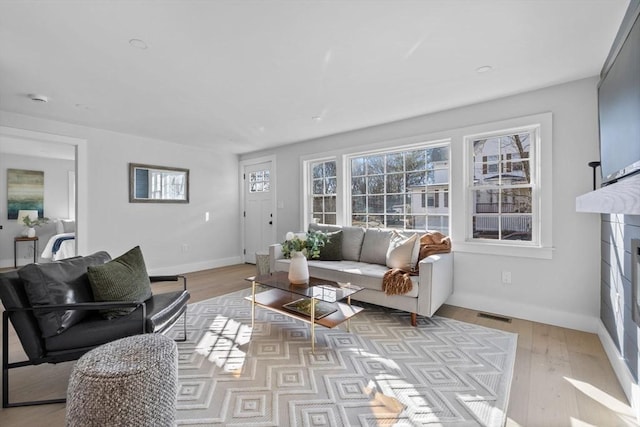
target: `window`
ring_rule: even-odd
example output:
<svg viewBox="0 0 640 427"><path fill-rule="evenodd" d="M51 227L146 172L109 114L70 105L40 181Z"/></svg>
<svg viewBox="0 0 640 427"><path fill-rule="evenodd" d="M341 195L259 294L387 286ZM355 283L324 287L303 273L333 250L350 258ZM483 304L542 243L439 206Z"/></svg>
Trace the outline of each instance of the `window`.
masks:
<svg viewBox="0 0 640 427"><path fill-rule="evenodd" d="M335 160L311 162L311 178L312 218L317 222L327 224L337 224L336 210L336 200L337 182L336 171L337 169Z"/></svg>
<svg viewBox="0 0 640 427"><path fill-rule="evenodd" d="M269 192L270 190L270 170L262 170L249 173L249 182L250 184L249 189L250 193Z"/></svg>
<svg viewBox="0 0 640 427"><path fill-rule="evenodd" d="M467 137L467 142L470 146L471 158L471 168L468 203L470 203L471 221L469 240L518 241L538 243L538 226L536 222L535 214L538 203L534 196L536 188L534 142L537 137L537 128L526 128L508 132Z"/></svg>
<svg viewBox="0 0 640 427"><path fill-rule="evenodd" d="M448 193L449 189L449 145L441 145L400 151L353 156L349 158L351 177L351 224L361 226L424 230L436 230L448 235L449 227Z"/></svg>

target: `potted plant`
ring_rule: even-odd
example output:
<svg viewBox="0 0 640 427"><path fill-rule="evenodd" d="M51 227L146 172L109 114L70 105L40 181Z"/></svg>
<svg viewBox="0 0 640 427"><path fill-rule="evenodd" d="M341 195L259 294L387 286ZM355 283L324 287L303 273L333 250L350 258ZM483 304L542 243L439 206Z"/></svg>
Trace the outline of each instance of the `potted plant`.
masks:
<svg viewBox="0 0 640 427"><path fill-rule="evenodd" d="M29 216L23 216L23 222L27 229L27 237L35 237L36 233L35 232L35 227L40 226L47 223L50 220L46 217L33 219Z"/></svg>
<svg viewBox="0 0 640 427"><path fill-rule="evenodd" d="M326 233L319 231L310 231L306 233L298 233L288 232L285 237L285 240L282 244L282 250L285 258L291 258L295 252L301 252L307 258L314 259L319 258L321 249L328 241L328 237Z"/></svg>
<svg viewBox="0 0 640 427"><path fill-rule="evenodd" d="M309 280L309 273L308 269L307 258L319 258L320 254L320 249L325 245L328 240L328 236L324 233L319 231L312 231L305 233L298 233L288 232L282 245L283 255L291 260L288 277L289 281L293 284L307 284Z"/></svg>

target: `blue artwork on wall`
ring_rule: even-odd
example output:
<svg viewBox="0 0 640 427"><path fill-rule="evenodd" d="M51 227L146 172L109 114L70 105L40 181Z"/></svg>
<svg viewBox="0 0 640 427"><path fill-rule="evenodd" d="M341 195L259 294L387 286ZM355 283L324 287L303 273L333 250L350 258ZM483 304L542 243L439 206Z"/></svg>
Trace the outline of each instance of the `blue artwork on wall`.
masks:
<svg viewBox="0 0 640 427"><path fill-rule="evenodd" d="M39 218L44 217L44 171L35 171L16 169L7 169L7 204L8 220L17 219L19 210L37 210Z"/></svg>

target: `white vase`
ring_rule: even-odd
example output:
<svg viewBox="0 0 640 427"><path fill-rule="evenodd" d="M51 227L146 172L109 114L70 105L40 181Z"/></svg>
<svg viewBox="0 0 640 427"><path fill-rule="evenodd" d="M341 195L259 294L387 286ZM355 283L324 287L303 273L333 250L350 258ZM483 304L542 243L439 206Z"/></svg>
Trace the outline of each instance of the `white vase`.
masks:
<svg viewBox="0 0 640 427"><path fill-rule="evenodd" d="M31 227L27 229L27 237L32 238L36 236L36 233L35 228Z"/></svg>
<svg viewBox="0 0 640 427"><path fill-rule="evenodd" d="M309 272L308 267L307 260L303 253L298 251L292 252L291 261L289 268L288 279L290 283L295 284L307 284L309 281Z"/></svg>

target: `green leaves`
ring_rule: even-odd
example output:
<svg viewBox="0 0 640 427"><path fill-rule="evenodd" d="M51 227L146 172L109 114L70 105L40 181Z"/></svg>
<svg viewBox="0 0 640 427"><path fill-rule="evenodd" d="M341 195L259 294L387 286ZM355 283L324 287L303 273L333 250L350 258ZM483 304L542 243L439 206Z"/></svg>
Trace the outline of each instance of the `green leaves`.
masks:
<svg viewBox="0 0 640 427"><path fill-rule="evenodd" d="M25 216L24 218L23 216L23 222L26 227L31 228L45 224L49 221L49 218L45 217L36 219L37 220L32 220L29 216Z"/></svg>
<svg viewBox="0 0 640 427"><path fill-rule="evenodd" d="M296 234L292 232L288 232L282 245L282 252L285 258L291 258L292 252L298 251L303 253L307 259L316 259L320 257L321 248L325 246L329 239L326 233L319 231L310 231L305 234L302 233Z"/></svg>

